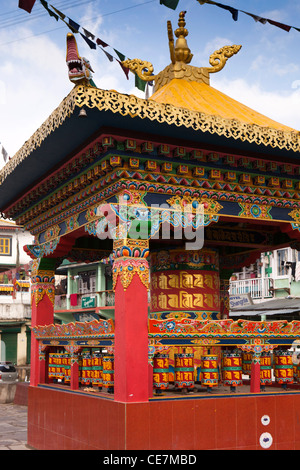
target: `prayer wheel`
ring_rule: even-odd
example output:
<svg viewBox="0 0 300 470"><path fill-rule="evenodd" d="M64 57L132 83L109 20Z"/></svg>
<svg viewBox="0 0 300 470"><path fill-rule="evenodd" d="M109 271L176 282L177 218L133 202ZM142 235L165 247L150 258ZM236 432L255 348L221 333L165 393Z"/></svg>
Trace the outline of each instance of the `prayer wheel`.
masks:
<svg viewBox="0 0 300 470"><path fill-rule="evenodd" d="M175 381L174 379L175 388L179 389L188 388L194 388L194 355L189 353L183 353L181 354L175 354L174 359L174 369Z"/></svg>
<svg viewBox="0 0 300 470"><path fill-rule="evenodd" d="M112 354L104 354L102 359L103 367L103 386L108 389L109 392L113 390L114 384L114 355Z"/></svg>
<svg viewBox="0 0 300 470"><path fill-rule="evenodd" d="M65 384L69 384L70 383L71 371L71 359L69 354L67 353L65 353L62 359L63 366L64 372L64 382Z"/></svg>
<svg viewBox="0 0 300 470"><path fill-rule="evenodd" d="M262 353L262 354L260 358L260 384L263 386L272 384L272 358L270 353Z"/></svg>
<svg viewBox="0 0 300 470"><path fill-rule="evenodd" d="M219 262L218 251L211 249L203 248L200 250L184 250L180 249L152 252L150 256L151 276L151 298L150 317L163 320L168 318L177 314L182 316L182 312L186 312L188 318L195 319L220 319L220 293Z"/></svg>
<svg viewBox="0 0 300 470"><path fill-rule="evenodd" d="M84 352L82 356L81 376L81 384L88 385L92 384L92 357L90 353L88 352Z"/></svg>
<svg viewBox="0 0 300 470"><path fill-rule="evenodd" d="M207 387L213 387L218 385L218 380L219 376L218 371L218 356L216 355L206 355L201 357L201 385L203 385Z"/></svg>
<svg viewBox="0 0 300 470"><path fill-rule="evenodd" d="M56 377L56 365L54 361L55 353L50 352L49 354L48 365L48 375L49 379L55 379Z"/></svg>
<svg viewBox="0 0 300 470"><path fill-rule="evenodd" d="M229 385L232 387L234 387L242 385L242 359L240 353L230 352L225 352L223 356L223 365L222 369L223 381L224 385Z"/></svg>
<svg viewBox="0 0 300 470"><path fill-rule="evenodd" d="M294 382L295 384L298 380L298 364L294 363L293 364L293 376Z"/></svg>
<svg viewBox="0 0 300 470"><path fill-rule="evenodd" d="M242 370L243 374L248 375L252 374L251 373L252 359L253 354L250 352L242 352Z"/></svg>
<svg viewBox="0 0 300 470"><path fill-rule="evenodd" d="M279 384L293 384L293 368L292 353L287 350L278 350L274 352L274 370L275 382Z"/></svg>
<svg viewBox="0 0 300 470"><path fill-rule="evenodd" d="M293 369L294 383L298 383L299 382L300 364L300 359L299 354L298 354L294 352L292 356L293 364Z"/></svg>
<svg viewBox="0 0 300 470"><path fill-rule="evenodd" d="M103 371L102 356L99 352L94 352L92 358L92 384L97 386L100 388L102 388L103 375Z"/></svg>
<svg viewBox="0 0 300 470"><path fill-rule="evenodd" d="M56 381L57 380L62 380L64 377L64 370L63 361L64 353L62 352L55 352L53 353L49 353L48 375L48 377Z"/></svg>
<svg viewBox="0 0 300 470"><path fill-rule="evenodd" d="M155 390L164 390L168 389L169 385L169 356L166 354L158 354L154 356L153 361L153 386Z"/></svg>

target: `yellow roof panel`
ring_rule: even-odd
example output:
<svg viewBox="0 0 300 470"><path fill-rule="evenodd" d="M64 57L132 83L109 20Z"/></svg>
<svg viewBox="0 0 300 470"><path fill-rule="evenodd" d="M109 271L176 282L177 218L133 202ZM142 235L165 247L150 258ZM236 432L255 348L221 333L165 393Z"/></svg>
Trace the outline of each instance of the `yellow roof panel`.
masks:
<svg viewBox="0 0 300 470"><path fill-rule="evenodd" d="M150 99L162 104L171 104L174 106L200 112L209 115L217 115L223 118L232 119L249 124L254 124L259 126L271 128L284 131L295 132L295 129L279 123L257 112L219 91L207 84L194 81L188 81L184 79L174 79L165 85L152 95Z"/></svg>

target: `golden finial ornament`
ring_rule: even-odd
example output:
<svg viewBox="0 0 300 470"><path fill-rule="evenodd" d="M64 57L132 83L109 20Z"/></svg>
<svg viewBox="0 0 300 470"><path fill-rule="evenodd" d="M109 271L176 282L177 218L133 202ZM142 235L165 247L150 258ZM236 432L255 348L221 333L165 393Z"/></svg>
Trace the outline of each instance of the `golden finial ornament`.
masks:
<svg viewBox="0 0 300 470"><path fill-rule="evenodd" d="M191 62L193 55L187 45L186 36L188 35L188 31L185 27L186 23L185 18L186 11L184 11L179 14L178 28L173 32L177 38L176 43L174 49L174 40L171 22L169 20L167 23L170 53L171 60L174 65L177 62L182 62L187 64Z"/></svg>
<svg viewBox="0 0 300 470"><path fill-rule="evenodd" d="M121 63L139 76L143 81L155 81L154 92L174 79L184 79L188 81L194 81L200 83L205 83L209 85L209 75L223 69L228 59L238 52L242 46L240 45L225 46L215 52L210 56L209 61L211 67L197 67L190 65L193 55L188 47L186 38L189 34L186 28L185 16L186 12L183 11L179 13L178 27L174 32L177 39L174 46L174 36L171 22L167 21L167 28L169 44L171 63L163 70L156 75L153 74L153 65L149 62L138 59L127 59Z"/></svg>

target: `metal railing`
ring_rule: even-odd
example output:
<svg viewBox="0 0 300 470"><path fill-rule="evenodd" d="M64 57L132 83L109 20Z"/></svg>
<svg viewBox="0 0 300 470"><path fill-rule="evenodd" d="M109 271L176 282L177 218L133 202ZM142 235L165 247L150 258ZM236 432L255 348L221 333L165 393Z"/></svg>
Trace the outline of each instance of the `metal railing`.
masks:
<svg viewBox="0 0 300 470"><path fill-rule="evenodd" d="M249 294L252 299L273 298L273 278L267 278L263 279L259 278L251 278L249 279L240 280L234 281L230 281L229 290L229 295L234 295Z"/></svg>

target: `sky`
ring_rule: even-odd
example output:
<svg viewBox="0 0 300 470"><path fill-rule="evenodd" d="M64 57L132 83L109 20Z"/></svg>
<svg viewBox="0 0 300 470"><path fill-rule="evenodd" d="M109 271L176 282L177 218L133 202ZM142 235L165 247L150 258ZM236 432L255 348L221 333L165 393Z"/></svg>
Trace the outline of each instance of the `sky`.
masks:
<svg viewBox="0 0 300 470"><path fill-rule="evenodd" d="M225 45L238 44L242 45L241 51L228 60L224 69L216 74L211 74L210 84L222 92L281 123L300 130L300 62L299 58L300 32L293 28L288 32L270 24L261 24L241 11L247 12L295 27L300 28L300 2L293 0L226 0L220 3L239 9L238 20L234 21L229 12L214 5L200 5L197 0L180 0L175 11L160 4L159 0L50 0L49 3L109 45L106 50L115 56L114 48L128 57L151 61L156 74L170 63L166 21L171 21L174 30L177 26L179 11L186 11L186 26L189 32L187 39L189 47L194 56L191 65L199 67L209 66L209 56L216 50ZM0 142L10 157L16 153L72 89L73 85L68 78L66 62L66 37L69 30L65 23L50 16L38 0L30 14L18 7L18 0L0 1ZM130 73L128 81L117 61L110 62L100 48L90 49L80 35L76 34L79 54L88 58L94 71L93 78L98 88L116 90L120 92L144 97L144 93L134 87L134 75ZM0 168L5 164L0 152Z"/></svg>

